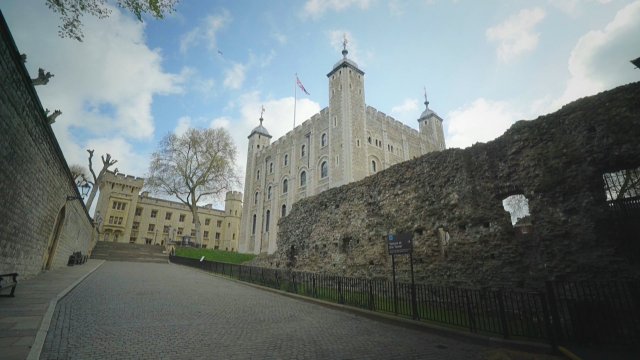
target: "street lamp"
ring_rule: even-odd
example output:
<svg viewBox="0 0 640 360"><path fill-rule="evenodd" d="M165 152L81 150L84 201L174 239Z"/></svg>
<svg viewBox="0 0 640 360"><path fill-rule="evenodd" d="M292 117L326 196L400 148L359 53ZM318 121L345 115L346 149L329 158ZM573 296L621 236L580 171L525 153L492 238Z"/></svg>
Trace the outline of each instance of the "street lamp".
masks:
<svg viewBox="0 0 640 360"><path fill-rule="evenodd" d="M67 196L67 201L78 200L82 200L86 197L92 187L89 184L86 180L81 180L83 181L79 184L80 192L81 196L70 196L72 195Z"/></svg>

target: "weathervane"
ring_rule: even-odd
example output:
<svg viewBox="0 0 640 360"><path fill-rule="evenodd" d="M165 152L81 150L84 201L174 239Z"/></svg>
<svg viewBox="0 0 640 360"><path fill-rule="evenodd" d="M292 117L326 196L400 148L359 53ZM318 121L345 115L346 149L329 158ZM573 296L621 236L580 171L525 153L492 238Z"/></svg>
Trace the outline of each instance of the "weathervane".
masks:
<svg viewBox="0 0 640 360"><path fill-rule="evenodd" d="M428 107L429 101L428 103L427 95L426 86L424 86L424 94L425 102L424 102L427 107Z"/></svg>
<svg viewBox="0 0 640 360"><path fill-rule="evenodd" d="M261 109L260 120L259 118L260 122L260 125L262 125L263 119L263 115L265 111L265 109L263 105L261 105Z"/></svg>
<svg viewBox="0 0 640 360"><path fill-rule="evenodd" d="M347 44L348 42L346 33L344 33L343 40L343 49L342 53L345 59L348 53L347 48Z"/></svg>

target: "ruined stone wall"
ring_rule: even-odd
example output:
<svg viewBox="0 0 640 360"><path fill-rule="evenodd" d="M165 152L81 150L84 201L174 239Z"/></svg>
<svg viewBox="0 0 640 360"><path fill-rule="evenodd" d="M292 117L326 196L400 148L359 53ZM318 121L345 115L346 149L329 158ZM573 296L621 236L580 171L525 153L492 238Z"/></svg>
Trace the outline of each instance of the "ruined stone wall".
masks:
<svg viewBox="0 0 640 360"><path fill-rule="evenodd" d="M67 195L78 195L71 175L51 128L47 123L45 114L4 20L0 14L0 204L0 273L18 272L21 280L38 274L51 256L50 268L66 266L69 255L76 251L88 254L95 241L91 220L83 204L77 200L67 201ZM57 222L59 226L58 237L54 236Z"/></svg>
<svg viewBox="0 0 640 360"><path fill-rule="evenodd" d="M640 243L637 213L627 218L627 232L620 232L619 219L607 206L602 173L640 167L640 83L634 83L571 103L555 113L529 121L518 121L502 136L488 143L478 144L466 149L448 149L395 165L378 174L297 202L288 216L279 221L278 250L272 257L257 257L256 265L290 267L299 270L367 277L391 277L391 257L387 255L386 236L389 231L412 231L414 236L414 262L417 281L454 285L539 287L545 279L620 279L639 278L638 258L624 246ZM503 209L502 200L511 194L524 194L529 200L531 226L525 234L511 224L509 213ZM400 278L408 278L408 256L396 256Z"/></svg>

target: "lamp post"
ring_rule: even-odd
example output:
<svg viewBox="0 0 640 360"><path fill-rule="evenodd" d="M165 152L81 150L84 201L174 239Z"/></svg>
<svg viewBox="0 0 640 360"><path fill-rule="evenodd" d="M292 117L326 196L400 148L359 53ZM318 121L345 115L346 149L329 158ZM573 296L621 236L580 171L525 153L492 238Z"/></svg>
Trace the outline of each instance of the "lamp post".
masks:
<svg viewBox="0 0 640 360"><path fill-rule="evenodd" d="M80 190L80 195L82 196L72 195L68 195L67 197L67 201L78 200L84 200L88 193L91 188L91 186L86 180L82 180L78 185L78 186Z"/></svg>

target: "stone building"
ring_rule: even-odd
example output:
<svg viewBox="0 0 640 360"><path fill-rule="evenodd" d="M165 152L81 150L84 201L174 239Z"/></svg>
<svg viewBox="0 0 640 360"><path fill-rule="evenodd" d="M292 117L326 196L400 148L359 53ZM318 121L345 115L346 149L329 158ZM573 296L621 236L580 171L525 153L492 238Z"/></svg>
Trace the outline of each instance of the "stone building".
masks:
<svg viewBox="0 0 640 360"><path fill-rule="evenodd" d="M103 181L100 185L100 195L96 209L96 214L101 214L103 221L100 228L101 235L100 240L107 241L162 245L172 241L194 243L196 238L196 230L191 210L182 203L149 196L148 192L139 193L144 184L144 179L128 175L107 172ZM242 209L242 193L233 191L226 194L224 210L213 209L211 204L198 209L201 225L203 247L232 251L238 251L238 239Z"/></svg>
<svg viewBox="0 0 640 360"><path fill-rule="evenodd" d="M319 193L331 188L357 181L397 163L405 161L433 151L444 150L445 144L442 124L443 119L430 109L425 98L426 109L418 120L419 131L409 127L365 103L364 73L347 55L346 45L342 57L327 75L329 79L329 105L271 144L271 136L260 120L260 124L248 136L248 151L240 243L240 252L251 253L273 253L276 249L277 221L286 215L296 201Z"/></svg>
<svg viewBox="0 0 640 360"><path fill-rule="evenodd" d="M0 201L4 206L0 207L0 274L18 272L21 280L34 276L42 271L66 266L70 255L77 250L87 255L93 247L96 233L91 219L82 201L76 185L33 84L32 80L4 19L0 11L0 76L2 87L0 94Z"/></svg>

